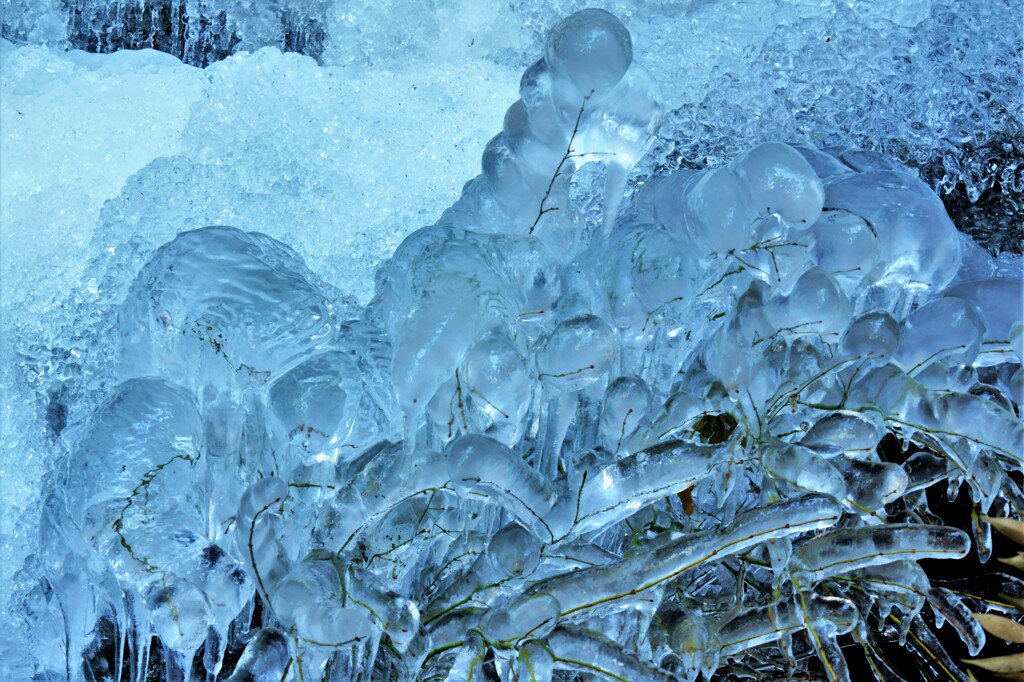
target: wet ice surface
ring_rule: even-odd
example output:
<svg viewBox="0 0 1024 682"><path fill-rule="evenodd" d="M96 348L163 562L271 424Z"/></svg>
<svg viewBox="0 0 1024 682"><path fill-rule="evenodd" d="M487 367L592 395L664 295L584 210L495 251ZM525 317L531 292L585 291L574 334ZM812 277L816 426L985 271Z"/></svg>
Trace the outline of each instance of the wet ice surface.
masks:
<svg viewBox="0 0 1024 682"><path fill-rule="evenodd" d="M848 680L840 636L873 650L872 604L912 643L935 639L918 615L924 604L953 624L973 656L985 640L969 613L980 606L930 584L917 559L991 555L991 531L983 521L948 528L930 511L924 486L964 487L979 513L1017 517L1024 499L1011 473L1022 470L1021 262L1007 253L996 259L956 229L933 190L904 164L868 150L870 134L904 135L903 157L963 122L956 106L925 117L891 108L852 138L833 115L847 106L820 92L802 128L776 123L767 87L749 90L760 116L722 114L730 139L692 135L686 116L735 106L734 59L764 61L794 20L729 6L623 10L630 32L610 14L529 5L480 12L442 3L399 27L382 21L387 6L348 15L327 7L337 34L314 59L271 49L235 54L201 71L153 51L99 56L3 44L4 600L17 624L0 639L6 678L106 678L112 665L138 680L159 650L172 677L219 668L226 649L246 645L234 679L405 679L564 678L582 670L622 679L688 679L744 669L780 676L795 667ZM800 36L859 36L861 49L898 50L892 37L924 25L927 40L941 43L945 6L907 4L890 18L808 10ZM998 70L974 138L1018 124L998 112L1013 74ZM833 68L853 79L843 56L774 83L791 94ZM903 462L886 460L875 448L886 432L928 450ZM715 57L681 48L689 31L722 32ZM24 14L24 41L52 42L41 14ZM904 90L911 107L940 97ZM971 188L990 182L952 169ZM919 86L901 66L890 77Z"/></svg>

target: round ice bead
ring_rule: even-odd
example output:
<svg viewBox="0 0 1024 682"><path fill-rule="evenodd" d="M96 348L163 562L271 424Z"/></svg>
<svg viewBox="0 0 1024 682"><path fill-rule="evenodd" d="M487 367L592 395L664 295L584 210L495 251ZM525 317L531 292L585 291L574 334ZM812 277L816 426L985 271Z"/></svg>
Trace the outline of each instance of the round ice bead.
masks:
<svg viewBox="0 0 1024 682"><path fill-rule="evenodd" d="M281 442L294 444L296 453L308 462L350 460L378 439L388 428L389 416L365 381L358 362L359 358L351 353L329 351L317 355L291 369L270 386L268 393L270 411Z"/></svg>
<svg viewBox="0 0 1024 682"><path fill-rule="evenodd" d="M818 218L821 212L825 194L824 186L809 163L797 150L783 143L769 142L760 145L744 154L731 164L732 171L745 183L756 210L763 214L778 213L791 225L800 229L810 227Z"/></svg>
<svg viewBox="0 0 1024 682"><path fill-rule="evenodd" d="M614 452L618 451L646 416L650 408L651 392L645 381L634 375L618 377L611 382L605 392L602 408L601 431L605 446Z"/></svg>
<svg viewBox="0 0 1024 682"><path fill-rule="evenodd" d="M610 326L600 318L593 315L581 315L563 321L543 343L536 357L539 378L547 385L563 391L578 390L595 382L608 370L617 350L616 336Z"/></svg>
<svg viewBox="0 0 1024 682"><path fill-rule="evenodd" d="M287 483L281 478L273 476L263 478L249 486L243 494L239 506L239 511L237 517L240 526L247 526L256 520L258 515L265 513L269 508L286 497L288 492Z"/></svg>
<svg viewBox="0 0 1024 682"><path fill-rule="evenodd" d="M658 310L673 302L691 303L696 279L700 272L698 263L686 244L666 230L655 228L638 231L636 235L631 260L631 277L636 294L648 312Z"/></svg>
<svg viewBox="0 0 1024 682"><path fill-rule="evenodd" d="M959 364L971 364L977 356L985 329L983 319L975 306L961 299L949 297L944 297L930 301L913 312L904 325L901 342L895 357L896 362L909 374L920 372L936 360L943 359Z"/></svg>
<svg viewBox="0 0 1024 682"><path fill-rule="evenodd" d="M696 182L690 186L686 201L687 213L696 236L704 241L715 253L724 254L750 245L752 230L759 216L753 207L749 194L738 178L728 168L716 168L702 174Z"/></svg>
<svg viewBox="0 0 1024 682"><path fill-rule="evenodd" d="M819 266L842 282L847 281L858 283L871 273L879 258L880 252L880 245L873 231L862 218L846 211L838 210L830 210L822 213L813 226L815 241L814 253Z"/></svg>
<svg viewBox="0 0 1024 682"><path fill-rule="evenodd" d="M608 12L598 9L586 9L564 19L554 26L548 35L545 47L545 58L548 64L557 74L571 79L584 95L593 92L602 94L616 85L626 72L632 61L632 47L630 34L618 19Z"/></svg>
<svg viewBox="0 0 1024 682"><path fill-rule="evenodd" d="M1024 401L1024 367L1018 366L1016 370L1011 374L1007 384L1008 391L1012 400L1019 405Z"/></svg>
<svg viewBox="0 0 1024 682"><path fill-rule="evenodd" d="M863 313L852 320L840 339L840 349L847 355L851 357L871 358L874 364L883 364L889 360L900 344L901 332L899 323L886 311L874 310Z"/></svg>

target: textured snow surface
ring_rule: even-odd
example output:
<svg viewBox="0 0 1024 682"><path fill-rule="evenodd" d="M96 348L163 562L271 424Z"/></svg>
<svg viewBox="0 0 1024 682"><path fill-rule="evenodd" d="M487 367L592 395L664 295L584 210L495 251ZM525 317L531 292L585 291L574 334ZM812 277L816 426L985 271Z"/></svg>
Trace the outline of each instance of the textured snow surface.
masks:
<svg viewBox="0 0 1024 682"><path fill-rule="evenodd" d="M4 2L0 7L0 273L0 387L4 391L0 462L0 608L14 607L18 625L0 639L0 672L14 679L109 654L117 637L159 636L168 665L186 670L201 643L212 671L227 646L250 642L238 668L275 680L301 655L313 672L331 657L325 643L358 642L330 665L338 680L361 674L470 676L489 648L502 653L498 671L568 669L577 654L626 680L707 674L754 643L790 642L790 630L812 633L809 660L833 661L864 605L815 590L841 573L871 584L892 579L923 585L976 654L985 638L956 597L932 589L912 558L991 554L990 530L937 529L920 489L948 475L951 492L964 483L981 512L1013 515L1024 498L1004 471L1021 469L1021 321L1020 193L1024 191L1019 8L1008 2L795 3L607 3L625 27L596 12L547 32L585 2L366 2ZM751 585L788 594L766 630L763 598L723 615L741 583L728 572L742 564ZM935 452L898 465L871 454L886 430ZM248 631L253 593L263 599L265 630ZM892 599L909 628L920 602ZM935 190L963 209L952 223ZM347 589L362 609L330 598ZM816 541L799 534L840 525ZM683 574L686 594L665 596ZM694 602L718 605L681 618Z"/></svg>

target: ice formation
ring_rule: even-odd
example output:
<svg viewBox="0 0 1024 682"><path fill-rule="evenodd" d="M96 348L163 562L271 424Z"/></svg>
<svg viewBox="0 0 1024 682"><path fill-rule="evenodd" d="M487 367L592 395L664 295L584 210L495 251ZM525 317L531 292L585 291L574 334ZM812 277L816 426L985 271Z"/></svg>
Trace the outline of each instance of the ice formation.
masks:
<svg viewBox="0 0 1024 682"><path fill-rule="evenodd" d="M682 680L809 674L850 681L850 645L882 681L897 677L879 651L882 639L895 639L956 679L966 679L920 614L950 624L973 656L986 640L971 612L996 606L932 583L919 560L991 556L991 531L983 516L1021 516L1023 335L1020 258L994 258L955 228L936 194L898 160L860 149L765 141L708 170L642 171L666 114L659 83L635 57L632 36L613 14L590 8L567 16L549 30L540 58L526 68L500 132L483 147L481 170L436 223L410 233L379 270L369 304L344 295L280 239L230 226L197 226L111 267L100 287L121 294L95 350L86 411L68 420L59 394L47 419L66 449L43 481L38 547L19 574L12 626L0 638L0 669L8 679L143 679L158 655L168 680L220 675L229 649L243 646L230 680L551 680L555 679ZM151 164L135 179L179 177L248 173L243 160L226 172L212 154L199 165L181 156ZM970 534L934 514L925 490L938 484L971 497ZM104 207L109 231L141 222L130 194ZM284 170L275 182L240 197L302 192ZM908 456L877 447L888 434L919 451ZM223 65L218 73L277 58L261 53ZM1020 598L1024 582L1007 576L1001 590Z"/></svg>

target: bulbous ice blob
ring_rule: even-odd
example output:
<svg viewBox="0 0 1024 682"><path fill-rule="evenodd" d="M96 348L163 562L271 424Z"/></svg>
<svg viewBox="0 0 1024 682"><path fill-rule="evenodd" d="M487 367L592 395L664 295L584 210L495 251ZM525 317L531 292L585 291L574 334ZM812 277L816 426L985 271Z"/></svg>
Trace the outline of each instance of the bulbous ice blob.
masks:
<svg viewBox="0 0 1024 682"><path fill-rule="evenodd" d="M294 367L271 384L268 393L270 411L274 422L278 443L293 443L305 462L350 460L390 431L390 422L395 406L389 387L367 385L373 374L353 351L358 351L352 347L348 352L333 350L318 354Z"/></svg>
<svg viewBox="0 0 1024 682"><path fill-rule="evenodd" d="M885 462L874 462L840 456L828 460L841 472L846 482L849 496L855 511L877 510L894 501L904 494L909 484L909 478L906 471L897 464Z"/></svg>
<svg viewBox="0 0 1024 682"><path fill-rule="evenodd" d="M809 429L799 443L806 447L820 449L827 452L828 446L834 446L842 450L848 457L863 459L871 458L882 434L882 426L877 420L866 414L845 410L838 410L821 418Z"/></svg>
<svg viewBox="0 0 1024 682"><path fill-rule="evenodd" d="M227 377L275 376L328 341L336 330L335 308L301 260L291 249L267 236L226 227L208 227L181 234L160 248L140 271L118 315L123 350L121 370L123 376L160 375L186 385L201 385Z"/></svg>
<svg viewBox="0 0 1024 682"><path fill-rule="evenodd" d="M957 230L949 218L942 203L931 189L905 171L878 171L852 175L838 180L827 187L825 207L843 209L863 218L872 226L882 248L877 283L908 289L911 293L940 290L952 281L960 266L961 252Z"/></svg>
<svg viewBox="0 0 1024 682"><path fill-rule="evenodd" d="M487 556L498 575L514 578L531 574L536 568L540 560L540 549L534 536L519 524L510 524L495 534L487 548Z"/></svg>
<svg viewBox="0 0 1024 682"><path fill-rule="evenodd" d="M699 267L696 259L681 240L666 230L654 228L638 231L635 237L631 260L631 279L638 298L648 311L656 311L675 301L692 302L696 279L699 273Z"/></svg>
<svg viewBox="0 0 1024 682"><path fill-rule="evenodd" d="M463 399L469 403L471 419L479 430L487 432L509 445L514 445L522 435L523 420L530 406L533 392L533 381L525 360L507 334L499 329L494 329L483 336L468 352L463 365L462 380Z"/></svg>
<svg viewBox="0 0 1024 682"><path fill-rule="evenodd" d="M364 609L370 616L376 627L382 628L389 638L392 646L403 654L409 651L409 647L418 634L421 620L419 608L415 602L392 591L389 586L387 578L353 564L348 566L347 592L354 606Z"/></svg>
<svg viewBox="0 0 1024 682"><path fill-rule="evenodd" d="M714 252L725 254L750 245L753 228L758 218L758 213L746 188L728 168L723 167L707 171L690 187L686 200L687 215L697 237L705 242Z"/></svg>
<svg viewBox="0 0 1024 682"><path fill-rule="evenodd" d="M604 443L612 452L618 452L647 415L650 409L651 397L651 390L644 381L635 375L617 377L606 389L604 396L601 419L601 432Z"/></svg>
<svg viewBox="0 0 1024 682"><path fill-rule="evenodd" d="M833 155L817 148L803 143L796 143L791 146L805 158L820 179L827 184L838 178L854 174L853 170Z"/></svg>
<svg viewBox="0 0 1024 682"><path fill-rule="evenodd" d="M746 186L756 211L762 214L779 213L793 228L804 229L810 227L818 218L822 209L825 193L823 184L805 158L794 147L778 142L768 142L760 145L742 155L730 165L733 172Z"/></svg>
<svg viewBox="0 0 1024 682"><path fill-rule="evenodd" d="M824 494L838 500L843 500L847 494L847 485L841 473L827 460L807 448L779 443L776 447L765 447L762 456L762 461L766 469L775 477L803 490Z"/></svg>
<svg viewBox="0 0 1024 682"><path fill-rule="evenodd" d="M505 134L501 133L493 138L487 145L481 158L482 174L486 179L495 198L508 215L515 218L523 215L525 211L532 210L531 201L534 197L534 192L530 188L519 162L514 153L510 148ZM523 224L524 229L529 226Z"/></svg>
<svg viewBox="0 0 1024 682"><path fill-rule="evenodd" d="M332 648L359 641L369 637L373 631L373 625L367 612L356 608L342 607L335 599L318 599L299 605L296 609L296 629L302 638L312 643Z"/></svg>
<svg viewBox="0 0 1024 682"><path fill-rule="evenodd" d="M584 96L591 92L602 94L616 85L624 75L632 62L632 46L630 34L618 19L608 12L598 9L588 9L573 14L557 23L548 34L545 46L545 59L556 74L572 81Z"/></svg>
<svg viewBox="0 0 1024 682"><path fill-rule="evenodd" d="M543 641L531 640L520 647L516 661L518 672L518 679L527 682L552 682L554 669L554 658Z"/></svg>
<svg viewBox="0 0 1024 682"><path fill-rule="evenodd" d="M284 499L288 493L288 485L281 477L271 476L259 480L247 488L241 499L237 517L238 525L242 526L256 518L261 513L277 502Z"/></svg>
<svg viewBox="0 0 1024 682"><path fill-rule="evenodd" d="M817 335L829 342L836 342L851 316L851 307L848 299L838 285L834 278L816 266L801 275L789 296L779 298L768 305L765 310L769 320L779 329L793 335Z"/></svg>
<svg viewBox="0 0 1024 682"><path fill-rule="evenodd" d="M177 497L179 504L196 493L190 464L198 457L202 441L202 425L194 397L185 389L160 379L144 378L126 381L115 388L109 398L94 413L69 458L66 497L69 512L91 539L98 540L100 532L110 527L127 502L138 496L151 495L160 509ZM180 528L191 526L179 512L165 521ZM130 505L124 512L132 514L137 511Z"/></svg>
<svg viewBox="0 0 1024 682"><path fill-rule="evenodd" d="M149 583L143 590L152 628L167 648L177 653L186 655L190 661L191 657L205 639L212 620L205 596L196 588L185 581L168 584L165 580L157 579Z"/></svg>
<svg viewBox="0 0 1024 682"><path fill-rule="evenodd" d="M657 83L641 65L633 64L615 87L593 108L584 107L584 126L577 136L585 153L577 159L577 167L590 160L608 163L608 179L604 201L618 205L626 173L644 154L661 124L663 112L661 91Z"/></svg>
<svg viewBox="0 0 1024 682"><path fill-rule="evenodd" d="M540 379L547 385L562 391L575 391L594 383L607 372L616 353L617 344L614 332L604 320L593 315L581 315L563 321L545 340L537 353L536 360Z"/></svg>
<svg viewBox="0 0 1024 682"><path fill-rule="evenodd" d="M861 314L852 320L840 339L840 349L850 357L870 358L869 363L875 365L885 364L896 351L900 343L901 333L899 324L887 311L873 310Z"/></svg>
<svg viewBox="0 0 1024 682"><path fill-rule="evenodd" d="M905 323L899 348L895 357L896 362L909 374L920 372L937 360L943 359L960 364L970 364L977 356L985 329L983 320L976 307L959 298L945 297L930 301L913 312Z"/></svg>
<svg viewBox="0 0 1024 682"><path fill-rule="evenodd" d="M518 163L524 179L534 191L544 191L563 156L564 150L560 150L555 146L542 141L535 135L530 125L530 114L522 100L517 100L507 111L504 119L503 130L508 146Z"/></svg>
<svg viewBox="0 0 1024 682"><path fill-rule="evenodd" d="M554 80L550 68L544 59L540 59L525 70L520 83L520 96L528 121L529 130L533 137L555 149L564 148L569 136L559 118L552 96Z"/></svg>
<svg viewBox="0 0 1024 682"><path fill-rule="evenodd" d="M499 643L512 643L527 637L535 638L544 637L552 631L557 623L562 609L557 600L549 594L539 593L522 599L518 599L502 607L494 607L484 618L481 629L488 642Z"/></svg>
<svg viewBox="0 0 1024 682"><path fill-rule="evenodd" d="M546 520L559 498L560 491L536 469L528 465L519 455L492 438L471 433L458 438L450 447L447 458L449 479L458 490L476 490L494 498L539 537L545 540L551 540L554 532Z"/></svg>
<svg viewBox="0 0 1024 682"><path fill-rule="evenodd" d="M673 394L669 397L652 423L650 429L652 440L650 444L669 436L677 435L681 437L685 434L692 433L695 423L707 410L707 406L698 398L684 391L680 391Z"/></svg>
<svg viewBox="0 0 1024 682"><path fill-rule="evenodd" d="M872 273L881 253L877 237L868 225L862 218L846 211L838 210L824 211L812 227L815 238L815 257L819 266L842 282L849 282L854 286Z"/></svg>
<svg viewBox="0 0 1024 682"><path fill-rule="evenodd" d="M439 278L431 292L421 297L421 301L402 326L394 340L392 374L398 399L407 421L416 420L440 387L453 376L469 348L484 330L496 323L503 312L492 307L498 299L497 282L486 283L487 289L481 289L481 280L472 273L452 274Z"/></svg>
<svg viewBox="0 0 1024 682"><path fill-rule="evenodd" d="M248 642L236 667L228 682L274 682L284 677L291 660L288 639L284 632L276 628L268 627L261 630Z"/></svg>
<svg viewBox="0 0 1024 682"><path fill-rule="evenodd" d="M253 594L253 584L244 570L244 565L230 555L216 543L199 542L197 537L196 548L204 544L183 572L187 579L202 591L206 598L212 615L215 627L227 628Z"/></svg>
<svg viewBox="0 0 1024 682"><path fill-rule="evenodd" d="M490 238L489 247L492 251L500 253L502 258L501 274L521 297L523 308L519 313L518 325L529 327L531 323L546 319L553 313L568 286L561 270L560 256L564 259L564 254L555 254L541 238L528 235L497 235Z"/></svg>
<svg viewBox="0 0 1024 682"><path fill-rule="evenodd" d="M1024 288L1020 279L1002 278L989 278L955 284L944 292L944 296L955 297L974 305L981 314L985 327L984 339L988 353L984 353L977 359L980 364L997 364L1006 360L1006 342L1011 341L1014 325L1020 325L1024 316Z"/></svg>
<svg viewBox="0 0 1024 682"><path fill-rule="evenodd" d="M282 478L272 476L260 480L251 485L242 495L236 519L235 532L236 555L241 557L262 591L270 588L273 581L284 576L288 569L287 560L282 551L276 535L280 523L272 508L284 500L288 493L288 485Z"/></svg>

